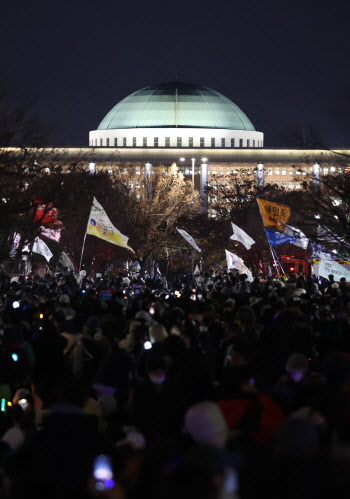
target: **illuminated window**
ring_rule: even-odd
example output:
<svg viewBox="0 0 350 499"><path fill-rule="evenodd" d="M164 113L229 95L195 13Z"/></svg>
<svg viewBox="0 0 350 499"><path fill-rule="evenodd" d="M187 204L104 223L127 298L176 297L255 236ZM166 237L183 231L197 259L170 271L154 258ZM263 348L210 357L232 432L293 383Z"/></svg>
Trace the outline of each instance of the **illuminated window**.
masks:
<svg viewBox="0 0 350 499"><path fill-rule="evenodd" d="M305 176L307 175L307 169L308 168L304 167L302 169L302 175Z"/></svg>
<svg viewBox="0 0 350 499"><path fill-rule="evenodd" d="M126 147L127 145L127 140L125 136L123 139L123 147Z"/></svg>
<svg viewBox="0 0 350 499"><path fill-rule="evenodd" d="M126 168L123 168L122 173L122 174L126 174L127 172Z"/></svg>
<svg viewBox="0 0 350 499"><path fill-rule="evenodd" d="M204 137L200 137L200 147L203 148L204 148Z"/></svg>
<svg viewBox="0 0 350 499"><path fill-rule="evenodd" d="M225 138L222 138L221 141L221 147L225 147Z"/></svg>
<svg viewBox="0 0 350 499"><path fill-rule="evenodd" d="M268 175L272 175L273 173L272 168L268 168Z"/></svg>
<svg viewBox="0 0 350 499"><path fill-rule="evenodd" d="M280 173L278 166L276 169L275 167L275 175L279 175Z"/></svg>
<svg viewBox="0 0 350 499"><path fill-rule="evenodd" d="M342 167L338 167L338 174L342 174Z"/></svg>
<svg viewBox="0 0 350 499"><path fill-rule="evenodd" d="M147 146L147 137L143 137L143 147L146 148Z"/></svg>
<svg viewBox="0 0 350 499"><path fill-rule="evenodd" d="M118 145L118 140L116 137L114 140L114 146L117 147Z"/></svg>
<svg viewBox="0 0 350 499"><path fill-rule="evenodd" d="M292 175L293 177L294 173L294 168L292 167L290 167L289 171L289 175Z"/></svg>
<svg viewBox="0 0 350 499"><path fill-rule="evenodd" d="M133 180L129 180L129 186L132 190L133 186Z"/></svg>
<svg viewBox="0 0 350 499"><path fill-rule="evenodd" d="M158 137L154 137L154 147L158 147L159 143L158 141L159 141Z"/></svg>
<svg viewBox="0 0 350 499"><path fill-rule="evenodd" d="M222 191L224 187L224 182L222 179L219 184L219 187Z"/></svg>
<svg viewBox="0 0 350 499"><path fill-rule="evenodd" d="M289 183L289 190L293 190L294 186L294 184L291 180Z"/></svg>
<svg viewBox="0 0 350 499"><path fill-rule="evenodd" d="M231 138L231 148L234 148L235 146L235 139L233 138Z"/></svg>
<svg viewBox="0 0 350 499"><path fill-rule="evenodd" d="M141 188L140 187L140 182L138 179L135 183L136 190L137 189Z"/></svg>
<svg viewBox="0 0 350 499"><path fill-rule="evenodd" d="M190 167L185 167L185 175L191 175L191 171Z"/></svg>
<svg viewBox="0 0 350 499"><path fill-rule="evenodd" d="M279 186L279 181L275 181L275 184L278 188Z"/></svg>
<svg viewBox="0 0 350 499"><path fill-rule="evenodd" d="M214 148L215 146L215 138L211 138L211 147Z"/></svg>
<svg viewBox="0 0 350 499"><path fill-rule="evenodd" d="M300 175L301 173L300 169L297 169L296 171L296 175Z"/></svg>
<svg viewBox="0 0 350 499"><path fill-rule="evenodd" d="M221 167L220 165L219 170L220 175L223 175L224 171L224 169L222 165Z"/></svg>
<svg viewBox="0 0 350 499"><path fill-rule="evenodd" d="M300 182L296 182L295 187L296 190L300 190L301 187Z"/></svg>
<svg viewBox="0 0 350 499"><path fill-rule="evenodd" d="M323 173L325 176L328 175L329 171L328 167L324 167L323 172Z"/></svg>
<svg viewBox="0 0 350 499"><path fill-rule="evenodd" d="M230 174L231 172L231 168L230 167L226 167L226 174Z"/></svg>
<svg viewBox="0 0 350 499"><path fill-rule="evenodd" d="M165 137L165 147L170 147L170 137Z"/></svg>
<svg viewBox="0 0 350 499"><path fill-rule="evenodd" d="M283 186L281 187L285 189L286 187L286 181L282 181L281 185Z"/></svg>
<svg viewBox="0 0 350 499"><path fill-rule="evenodd" d="M286 175L287 173L287 172L285 168L283 168L281 172L282 175Z"/></svg>
<svg viewBox="0 0 350 499"><path fill-rule="evenodd" d="M334 175L336 171L336 168L333 166L330 167L331 174L333 174Z"/></svg>
<svg viewBox="0 0 350 499"><path fill-rule="evenodd" d="M189 137L189 147L192 148L193 148L193 137Z"/></svg>
<svg viewBox="0 0 350 499"><path fill-rule="evenodd" d="M140 175L141 171L139 170L141 170L139 166L137 166L135 170L135 173L138 175Z"/></svg>
<svg viewBox="0 0 350 499"><path fill-rule="evenodd" d="M212 174L216 174L217 172L216 164L215 166L214 164L211 168L211 172Z"/></svg>
<svg viewBox="0 0 350 499"><path fill-rule="evenodd" d="M252 174L251 168L247 168L247 174L250 175Z"/></svg>
<svg viewBox="0 0 350 499"><path fill-rule="evenodd" d="M136 137L133 137L133 147L136 147Z"/></svg>
<svg viewBox="0 0 350 499"><path fill-rule="evenodd" d="M110 144L109 143L109 138L107 138L106 141L106 145L108 148Z"/></svg>

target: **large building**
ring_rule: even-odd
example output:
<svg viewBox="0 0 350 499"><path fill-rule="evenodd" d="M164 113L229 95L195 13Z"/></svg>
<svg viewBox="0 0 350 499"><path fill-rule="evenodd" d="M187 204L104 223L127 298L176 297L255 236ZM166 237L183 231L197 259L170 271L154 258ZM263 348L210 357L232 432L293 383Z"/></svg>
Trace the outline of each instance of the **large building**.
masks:
<svg viewBox="0 0 350 499"><path fill-rule="evenodd" d="M90 131L89 140L91 163L98 168L112 168L118 163L130 163L150 174L153 167L162 164L166 167L175 162L184 174L197 179L194 183L201 191L202 211L207 209L205 187L208 182L214 186L224 182L224 176L241 174L255 178L260 185L267 183L288 189L302 189L310 176L329 175L343 173L344 166L344 150L276 149L264 148L264 133L255 130L254 125L239 107L220 93L199 85L184 83L176 81L147 87L133 93L114 106L102 120L96 131Z"/></svg>

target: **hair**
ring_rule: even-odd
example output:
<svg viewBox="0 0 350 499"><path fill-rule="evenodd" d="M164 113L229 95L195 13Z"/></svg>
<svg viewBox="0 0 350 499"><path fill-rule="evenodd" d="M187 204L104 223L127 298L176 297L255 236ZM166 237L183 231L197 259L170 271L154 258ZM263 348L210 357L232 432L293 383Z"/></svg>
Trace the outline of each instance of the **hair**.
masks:
<svg viewBox="0 0 350 499"><path fill-rule="evenodd" d="M151 326L149 329L149 335L152 342L153 343L155 343L163 341L168 337L168 333L163 325L157 324L159 325Z"/></svg>

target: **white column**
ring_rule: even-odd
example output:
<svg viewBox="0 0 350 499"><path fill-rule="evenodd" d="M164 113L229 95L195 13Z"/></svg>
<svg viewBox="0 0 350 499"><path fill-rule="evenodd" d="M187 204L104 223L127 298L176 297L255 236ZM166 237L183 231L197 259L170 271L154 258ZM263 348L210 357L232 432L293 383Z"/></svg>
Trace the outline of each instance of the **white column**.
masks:
<svg viewBox="0 0 350 499"><path fill-rule="evenodd" d="M321 169L320 165L316 162L313 166L312 173L312 182L313 188L315 191L319 191L320 187L320 177Z"/></svg>
<svg viewBox="0 0 350 499"><path fill-rule="evenodd" d="M259 162L256 169L256 185L257 189L261 189L264 188L265 184L265 177L264 164L261 162Z"/></svg>
<svg viewBox="0 0 350 499"><path fill-rule="evenodd" d="M202 160L202 162L200 168L200 213L203 214L208 214L208 194L207 190L208 182L208 163Z"/></svg>
<svg viewBox="0 0 350 499"><path fill-rule="evenodd" d="M152 183L151 179L152 175L152 165L150 162L146 162L145 165L145 170L146 188L147 196L150 200L152 197Z"/></svg>

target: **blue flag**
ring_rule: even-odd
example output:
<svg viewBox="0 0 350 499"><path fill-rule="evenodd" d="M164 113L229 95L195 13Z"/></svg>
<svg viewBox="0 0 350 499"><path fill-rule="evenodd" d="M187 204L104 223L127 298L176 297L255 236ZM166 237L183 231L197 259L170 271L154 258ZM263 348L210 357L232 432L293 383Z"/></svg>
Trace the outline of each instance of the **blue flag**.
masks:
<svg viewBox="0 0 350 499"><path fill-rule="evenodd" d="M296 242L296 239L292 237L287 235L287 234L276 231L270 230L266 230L266 233L270 243L273 246L279 246L286 243L291 242Z"/></svg>

